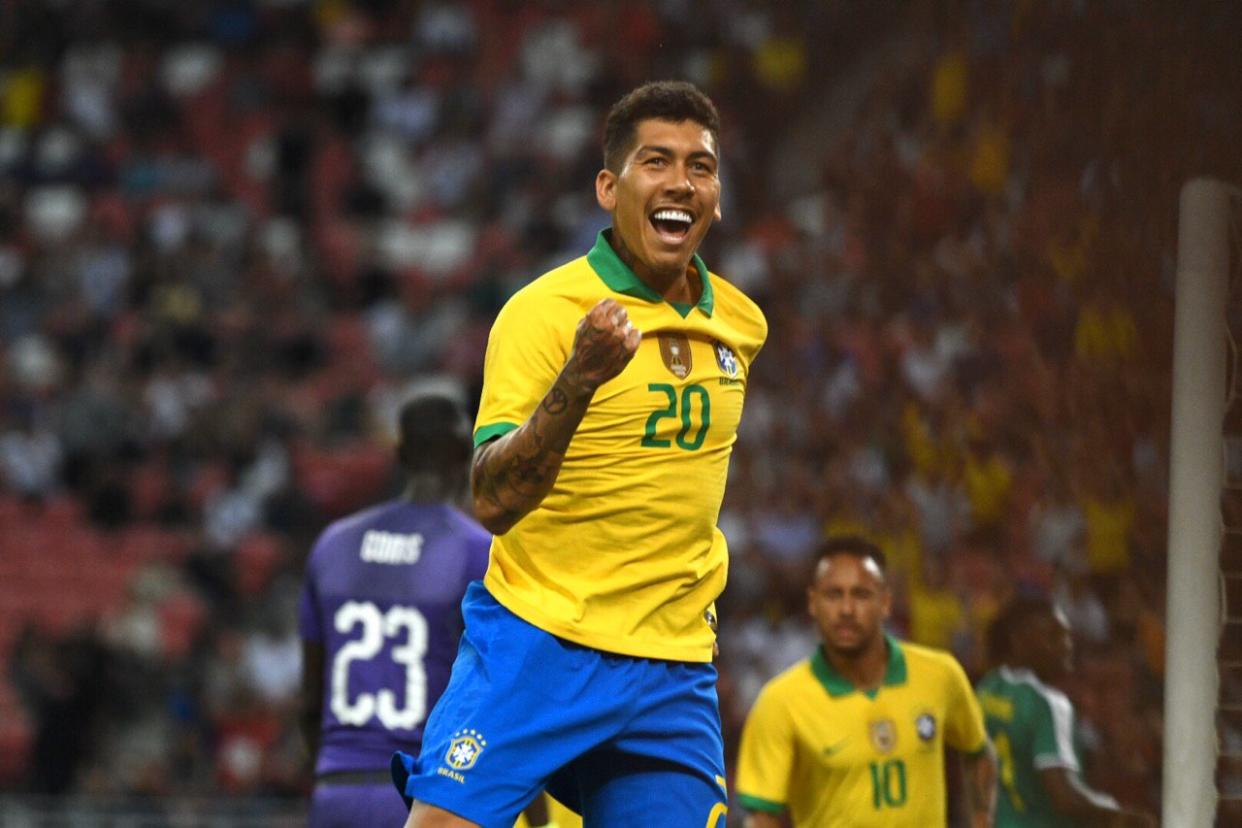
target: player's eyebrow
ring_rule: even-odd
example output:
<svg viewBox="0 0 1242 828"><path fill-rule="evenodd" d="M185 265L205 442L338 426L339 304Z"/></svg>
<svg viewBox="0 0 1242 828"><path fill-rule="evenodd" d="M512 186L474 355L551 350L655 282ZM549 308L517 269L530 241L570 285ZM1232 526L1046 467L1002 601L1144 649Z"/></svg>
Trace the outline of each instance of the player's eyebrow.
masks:
<svg viewBox="0 0 1242 828"><path fill-rule="evenodd" d="M635 152L635 158L648 154L656 154L669 158L673 158L676 154L671 148L661 145L640 145ZM704 158L709 159L713 162L717 162L717 156L713 152L704 149L690 152L687 157L689 159L699 159Z"/></svg>

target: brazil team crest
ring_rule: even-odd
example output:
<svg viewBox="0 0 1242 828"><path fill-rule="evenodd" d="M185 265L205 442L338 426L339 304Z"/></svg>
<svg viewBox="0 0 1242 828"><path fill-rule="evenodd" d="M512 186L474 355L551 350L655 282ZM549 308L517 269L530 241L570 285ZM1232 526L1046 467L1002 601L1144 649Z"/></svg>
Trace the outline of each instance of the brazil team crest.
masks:
<svg viewBox="0 0 1242 828"><path fill-rule="evenodd" d="M730 347L718 341L714 341L714 349L717 362L720 369L726 376L732 378L737 376L739 366L735 355Z"/></svg>
<svg viewBox="0 0 1242 828"><path fill-rule="evenodd" d="M488 743L481 733L473 729L464 729L457 732L451 742L444 758L445 763L455 770L461 771L471 769Z"/></svg>
<svg viewBox="0 0 1242 828"><path fill-rule="evenodd" d="M693 363L689 340L684 334L676 332L660 332L658 336L661 355L666 368L679 379L683 379L692 371Z"/></svg>
<svg viewBox="0 0 1242 828"><path fill-rule="evenodd" d="M896 745L897 737L895 723L889 719L884 719L869 723L869 735L872 746L880 753L887 753L892 751Z"/></svg>

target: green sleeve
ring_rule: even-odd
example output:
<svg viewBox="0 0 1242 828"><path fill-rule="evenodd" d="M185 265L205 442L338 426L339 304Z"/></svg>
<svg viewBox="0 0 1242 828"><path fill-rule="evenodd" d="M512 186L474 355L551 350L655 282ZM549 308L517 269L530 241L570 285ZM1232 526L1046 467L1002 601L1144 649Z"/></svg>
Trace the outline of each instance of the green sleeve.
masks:
<svg viewBox="0 0 1242 828"><path fill-rule="evenodd" d="M1080 766L1073 743L1073 709L1068 697L1056 690L1031 688L1023 705L1030 718L1033 748L1033 765L1040 770L1056 767L1079 771Z"/></svg>

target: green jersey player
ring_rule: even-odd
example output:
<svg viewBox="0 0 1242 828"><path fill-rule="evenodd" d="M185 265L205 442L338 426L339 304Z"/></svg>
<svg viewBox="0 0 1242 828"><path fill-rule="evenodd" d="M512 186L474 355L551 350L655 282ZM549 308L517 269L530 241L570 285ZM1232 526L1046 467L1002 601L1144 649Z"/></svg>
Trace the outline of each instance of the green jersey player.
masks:
<svg viewBox="0 0 1242 828"><path fill-rule="evenodd" d="M1051 684L1066 675L1072 666L1072 636L1066 616L1046 598L1020 598L1010 604L994 621L989 632L989 647L995 668L980 681L976 689L999 764L999 788L995 824L999 828L1057 828L1068 825L1119 828L1146 828L1157 824L1150 815L1123 810L1111 796L1087 788L1082 778L1082 766L1074 738L1074 709L1066 694Z"/></svg>

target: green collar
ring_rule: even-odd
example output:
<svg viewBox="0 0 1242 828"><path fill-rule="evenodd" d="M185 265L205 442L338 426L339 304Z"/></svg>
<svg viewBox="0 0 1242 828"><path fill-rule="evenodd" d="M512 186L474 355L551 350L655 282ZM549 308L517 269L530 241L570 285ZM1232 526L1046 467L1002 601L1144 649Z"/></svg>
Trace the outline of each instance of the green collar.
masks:
<svg viewBox="0 0 1242 828"><path fill-rule="evenodd" d="M613 291L655 303L665 301L660 295L640 279L617 255L606 237L611 229L605 229L598 234L596 243L587 255L587 261L604 283ZM713 311L713 292L707 268L696 252L692 261L700 277L702 288L701 296L697 304L693 306L669 302L684 318L694 306L711 318Z"/></svg>
<svg viewBox="0 0 1242 828"><path fill-rule="evenodd" d="M825 656L821 645L814 653L810 662L812 671L816 678L831 696L835 698L850 694L856 689L847 679L834 669ZM907 679L907 666L903 651L897 639L887 634L884 636L888 652L888 660L885 674L882 684L888 686L903 684ZM868 697L874 700L877 690L863 691Z"/></svg>

